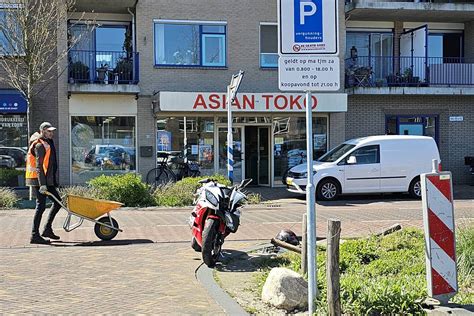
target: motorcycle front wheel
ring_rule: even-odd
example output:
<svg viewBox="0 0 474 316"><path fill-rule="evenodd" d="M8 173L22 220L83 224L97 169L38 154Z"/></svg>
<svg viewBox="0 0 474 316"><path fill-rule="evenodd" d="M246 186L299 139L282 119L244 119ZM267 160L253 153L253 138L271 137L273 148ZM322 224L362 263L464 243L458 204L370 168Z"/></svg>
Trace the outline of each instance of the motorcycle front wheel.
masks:
<svg viewBox="0 0 474 316"><path fill-rule="evenodd" d="M205 264L210 268L214 267L217 261L221 251L222 244L219 237L218 226L219 228L219 222L214 219L210 218L205 221L205 226L202 235L202 257Z"/></svg>

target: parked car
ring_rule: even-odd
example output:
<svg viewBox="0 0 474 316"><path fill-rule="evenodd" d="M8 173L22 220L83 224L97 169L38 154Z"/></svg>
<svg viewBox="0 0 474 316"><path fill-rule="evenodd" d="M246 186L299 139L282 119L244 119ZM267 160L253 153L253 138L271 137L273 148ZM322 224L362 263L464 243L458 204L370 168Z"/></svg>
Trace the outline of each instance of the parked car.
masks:
<svg viewBox="0 0 474 316"><path fill-rule="evenodd" d="M17 147L0 147L0 155L6 155L11 157L15 160L16 166L17 167L24 167L26 164L26 160L27 152L25 149Z"/></svg>
<svg viewBox="0 0 474 316"><path fill-rule="evenodd" d="M14 159L10 156L6 155L0 155L0 168L3 168L12 169L16 167L16 163Z"/></svg>
<svg viewBox="0 0 474 316"><path fill-rule="evenodd" d="M85 163L93 164L98 166L102 166L106 162L110 164L110 162L114 165L118 166L124 164L129 165L133 171L135 163L135 158L136 154L134 148L126 147L119 145L95 145L86 155L85 159Z"/></svg>
<svg viewBox="0 0 474 316"><path fill-rule="evenodd" d="M336 147L324 155L318 160L313 162L314 174L314 182L316 189L317 198L321 200L335 200L339 194L363 193L409 192L413 197L421 198L421 187L420 174L432 172L432 159L440 161L440 157L437 146L433 138L424 136L384 135L382 136L373 136L349 140ZM307 182L307 168L305 163L291 168L286 178L287 189L291 192L304 194Z"/></svg>

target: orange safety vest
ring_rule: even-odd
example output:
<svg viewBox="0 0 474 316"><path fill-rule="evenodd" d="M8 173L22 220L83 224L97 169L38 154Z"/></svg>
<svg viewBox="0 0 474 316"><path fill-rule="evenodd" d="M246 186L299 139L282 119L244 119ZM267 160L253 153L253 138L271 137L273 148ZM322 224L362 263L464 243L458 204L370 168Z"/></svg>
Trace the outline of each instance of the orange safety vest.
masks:
<svg viewBox="0 0 474 316"><path fill-rule="evenodd" d="M28 179L38 179L38 175L36 163L36 158L33 154L32 152L39 141L40 142L41 142L44 147L46 151L45 157L43 163L43 169L46 176L49 164L49 160L51 152L51 149L49 144L41 139L37 139L39 140L33 142L30 147L27 154L26 167L26 173L25 178Z"/></svg>

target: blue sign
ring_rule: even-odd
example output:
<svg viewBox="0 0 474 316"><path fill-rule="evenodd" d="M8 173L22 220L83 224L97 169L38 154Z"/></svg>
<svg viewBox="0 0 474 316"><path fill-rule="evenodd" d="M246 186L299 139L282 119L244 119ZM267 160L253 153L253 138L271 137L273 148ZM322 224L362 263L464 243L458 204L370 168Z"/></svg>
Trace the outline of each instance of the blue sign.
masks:
<svg viewBox="0 0 474 316"><path fill-rule="evenodd" d="M294 41L298 43L314 43L323 42L323 13L322 0L294 0L294 34L295 38Z"/></svg>
<svg viewBox="0 0 474 316"><path fill-rule="evenodd" d="M12 90L0 90L0 113L27 113L27 102L19 92Z"/></svg>

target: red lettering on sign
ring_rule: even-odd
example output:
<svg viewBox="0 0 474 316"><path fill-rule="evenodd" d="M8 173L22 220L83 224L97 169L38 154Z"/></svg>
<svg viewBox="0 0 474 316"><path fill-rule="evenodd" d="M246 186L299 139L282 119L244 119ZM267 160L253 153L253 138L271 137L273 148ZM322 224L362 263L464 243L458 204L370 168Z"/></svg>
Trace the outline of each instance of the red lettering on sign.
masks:
<svg viewBox="0 0 474 316"><path fill-rule="evenodd" d="M220 107L220 103L219 96L218 94L211 94L209 97L209 108L214 109L218 109Z"/></svg>
<svg viewBox="0 0 474 316"><path fill-rule="evenodd" d="M255 109L255 95L251 95L251 99L249 99L249 96L245 95L243 97L243 108L246 109L247 109L247 104L249 108L253 110Z"/></svg>
<svg viewBox="0 0 474 316"><path fill-rule="evenodd" d="M235 109L235 107L240 110L241 108L240 102L239 102L238 98L234 98L234 102L232 104L234 107Z"/></svg>
<svg viewBox="0 0 474 316"><path fill-rule="evenodd" d="M280 95L276 97L275 97L274 101L274 105L277 109L281 110L285 109L288 105L288 98L287 100L286 96ZM279 100L283 99L283 104L281 105L279 104Z"/></svg>
<svg viewBox="0 0 474 316"><path fill-rule="evenodd" d="M302 96L297 96L295 99L294 96L290 96L290 109L296 109L294 108L301 109L302 109L302 107L300 103L299 102L299 101L301 97Z"/></svg>
<svg viewBox="0 0 474 316"><path fill-rule="evenodd" d="M262 96L265 100L265 109L268 110L270 109L270 98L274 97L271 95L262 95Z"/></svg>
<svg viewBox="0 0 474 316"><path fill-rule="evenodd" d="M316 109L318 101L316 97L314 96L312 96L312 108L313 110ZM304 105L306 109L306 97L304 100Z"/></svg>
<svg viewBox="0 0 474 316"><path fill-rule="evenodd" d="M202 95L201 94L197 94L199 95L197 96L193 106L193 109L195 109L199 106L204 107L202 108L207 109L207 107L204 99Z"/></svg>

